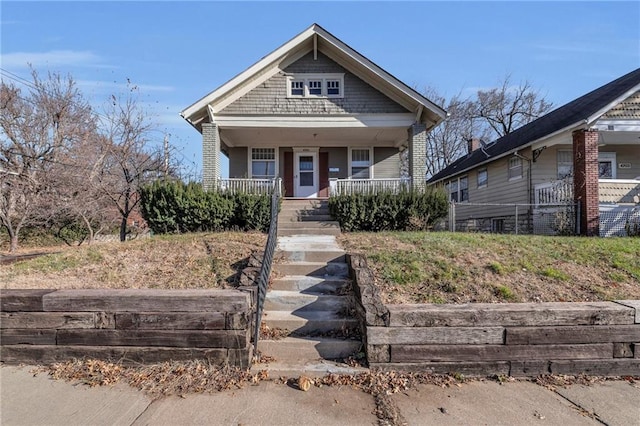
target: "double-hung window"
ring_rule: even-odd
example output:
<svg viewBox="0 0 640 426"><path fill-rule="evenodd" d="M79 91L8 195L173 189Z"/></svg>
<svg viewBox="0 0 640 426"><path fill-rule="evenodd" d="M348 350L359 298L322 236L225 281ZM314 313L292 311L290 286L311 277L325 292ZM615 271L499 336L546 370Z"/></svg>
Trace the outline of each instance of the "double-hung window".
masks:
<svg viewBox="0 0 640 426"><path fill-rule="evenodd" d="M291 98L303 98L307 97L312 98L342 98L344 95L343 91L344 85L344 74L305 74L297 73L287 77L287 96Z"/></svg>
<svg viewBox="0 0 640 426"><path fill-rule="evenodd" d="M477 175L477 187L480 188L486 187L488 184L488 172L486 168L478 170Z"/></svg>
<svg viewBox="0 0 640 426"><path fill-rule="evenodd" d="M361 149L359 148L353 148L351 151L351 177L354 179L369 179L371 176L370 170L371 162L371 150L368 148Z"/></svg>
<svg viewBox="0 0 640 426"><path fill-rule="evenodd" d="M508 163L508 178L509 180L522 178L523 174L523 168L522 159L518 157L510 157Z"/></svg>
<svg viewBox="0 0 640 426"><path fill-rule="evenodd" d="M464 176L450 181L447 184L447 190L450 195L449 197L451 202L465 202L469 200L468 177Z"/></svg>
<svg viewBox="0 0 640 426"><path fill-rule="evenodd" d="M251 153L251 170L253 179L268 179L275 178L276 174L276 165L275 148L252 148Z"/></svg>
<svg viewBox="0 0 640 426"><path fill-rule="evenodd" d="M573 164L572 151L568 150L557 150L557 175L558 179L564 179L573 176Z"/></svg>

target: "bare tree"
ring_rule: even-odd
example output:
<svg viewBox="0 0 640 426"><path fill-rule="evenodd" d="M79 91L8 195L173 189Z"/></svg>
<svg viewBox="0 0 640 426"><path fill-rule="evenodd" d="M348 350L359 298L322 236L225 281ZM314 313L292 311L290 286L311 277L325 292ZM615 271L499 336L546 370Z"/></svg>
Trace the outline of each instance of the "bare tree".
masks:
<svg viewBox="0 0 640 426"><path fill-rule="evenodd" d="M10 238L10 252L15 251L18 247L18 238L21 230L26 226L31 226L44 222L52 210L50 204L52 198L47 196L56 182L55 176L57 171L64 167L73 166L62 163L62 158L78 141L86 138L94 129L94 118L88 103L84 100L73 79L69 76L63 77L59 74L49 73L47 79L41 79L35 70L31 70L33 81L29 86L31 90L25 93L11 83L0 82L0 225L6 229Z"/></svg>
<svg viewBox="0 0 640 426"><path fill-rule="evenodd" d="M138 208L139 200L139 188L157 177L164 168L163 158L159 149L153 149L149 134L154 128L147 114L141 106L137 97L137 87L129 85L129 91L126 95L118 96L113 95L103 114L104 134L99 143L100 151L97 163L99 172L96 176L97 185L111 202L112 206L116 208L120 218L120 240L125 242L127 234L127 225L129 217Z"/></svg>
<svg viewBox="0 0 640 426"><path fill-rule="evenodd" d="M506 75L496 88L478 91L471 112L472 119L478 119L490 129L494 138L501 137L549 112L554 105L549 102L535 89L529 81L525 81L516 86L512 85L511 75Z"/></svg>
<svg viewBox="0 0 640 426"><path fill-rule="evenodd" d="M473 123L469 116L471 102L464 99L459 95L454 96L448 102L444 97L437 93L435 89L429 88L426 92L426 96L435 103L439 105L448 112L447 118L438 126L427 134L427 178L432 176L449 165L467 152L467 141L473 137Z"/></svg>
<svg viewBox="0 0 640 426"><path fill-rule="evenodd" d="M474 97L464 99L460 93L448 100L431 88L425 89L425 95L434 102L447 110L449 114L445 121L427 134L427 179L469 152L469 143L474 139L488 142L503 136L532 121L550 111L553 105L548 101L526 81L517 86L512 86L511 78L508 74L499 84L497 88L486 90L478 90Z"/></svg>

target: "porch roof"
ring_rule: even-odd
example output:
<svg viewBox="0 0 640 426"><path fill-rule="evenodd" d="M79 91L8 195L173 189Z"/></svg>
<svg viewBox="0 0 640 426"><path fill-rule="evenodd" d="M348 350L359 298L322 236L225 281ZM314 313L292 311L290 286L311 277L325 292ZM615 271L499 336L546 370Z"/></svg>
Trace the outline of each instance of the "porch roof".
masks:
<svg viewBox="0 0 640 426"><path fill-rule="evenodd" d="M639 68L554 110L532 122L517 129L511 133L496 140L483 149L478 149L467 155L462 157L429 179L428 183L435 183L468 171L473 168L496 160L539 141L564 132L591 127L602 116L640 89L640 68Z"/></svg>
<svg viewBox="0 0 640 426"><path fill-rule="evenodd" d="M369 60L317 24L314 24L226 83L182 111L180 115L200 131L202 122L212 114L217 112L276 74L281 69L294 62L308 52L317 50L327 55L358 77L375 87L387 96L415 113L415 121L425 123L429 129L441 122L446 116L446 111Z"/></svg>

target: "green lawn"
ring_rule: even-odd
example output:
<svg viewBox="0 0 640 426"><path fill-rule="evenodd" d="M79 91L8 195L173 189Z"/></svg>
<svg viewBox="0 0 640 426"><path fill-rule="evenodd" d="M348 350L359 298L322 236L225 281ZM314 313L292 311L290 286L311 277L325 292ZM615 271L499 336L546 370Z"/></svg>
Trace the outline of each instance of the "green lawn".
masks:
<svg viewBox="0 0 640 426"><path fill-rule="evenodd" d="M484 302L564 301L584 301L622 299L640 299L640 238L608 238L558 237L436 232L388 232L384 233L347 233L339 238L348 251L366 254L387 302L423 302L446 303Z"/></svg>

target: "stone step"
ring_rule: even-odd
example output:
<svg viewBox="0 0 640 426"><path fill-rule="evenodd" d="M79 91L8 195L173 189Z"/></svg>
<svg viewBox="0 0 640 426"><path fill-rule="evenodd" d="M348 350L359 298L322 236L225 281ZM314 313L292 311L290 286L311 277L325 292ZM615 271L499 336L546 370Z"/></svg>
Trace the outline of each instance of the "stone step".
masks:
<svg viewBox="0 0 640 426"><path fill-rule="evenodd" d="M333 217L328 213L324 214L304 214L296 212L295 214L282 214L282 211L278 216L278 222L281 223L296 222L319 221L332 221Z"/></svg>
<svg viewBox="0 0 640 426"><path fill-rule="evenodd" d="M299 251L303 250L322 251L342 251L342 248L338 244L334 235L317 235L313 236L305 235L295 235L293 236L282 236L277 239L277 249L285 251Z"/></svg>
<svg viewBox="0 0 640 426"><path fill-rule="evenodd" d="M296 378L302 375L312 378L319 378L329 374L350 375L355 375L369 371L369 369L362 367L353 367L344 363L325 360L318 360L306 362L302 361L294 362L280 362L276 361L272 362L252 364L251 373L256 374L261 371L269 371L269 377L274 379L282 377Z"/></svg>
<svg viewBox="0 0 640 426"><path fill-rule="evenodd" d="M318 228L281 228L279 225L278 230L278 236L288 236L323 235L327 235L336 236L341 234L340 227Z"/></svg>
<svg viewBox="0 0 640 426"><path fill-rule="evenodd" d="M328 229L335 228L339 230L340 228L339 222L335 221L314 221L308 220L310 221L282 222L278 222L278 229L298 229L302 228L307 229L315 228L322 229Z"/></svg>
<svg viewBox="0 0 640 426"><path fill-rule="evenodd" d="M330 278L307 276L302 275L298 276L288 276L281 278L274 279L271 284L271 290L278 290L299 291L303 293L322 294L333 294L340 293L350 288L351 282L349 279L339 278Z"/></svg>
<svg viewBox="0 0 640 426"><path fill-rule="evenodd" d="M328 207L328 199L284 199L282 202L282 208L286 208L296 207L311 208Z"/></svg>
<svg viewBox="0 0 640 426"><path fill-rule="evenodd" d="M299 292L282 290L271 290L266 295L264 309L266 311L286 311L296 313L300 312L319 311L335 313L349 309L351 298L346 296L330 295L305 294Z"/></svg>
<svg viewBox="0 0 640 426"><path fill-rule="evenodd" d="M320 212L324 214L329 212L328 204L312 206L313 205L296 205L282 204L280 207L280 213L287 212L291 213L292 212L303 212L309 214L318 213Z"/></svg>
<svg viewBox="0 0 640 426"><path fill-rule="evenodd" d="M262 319L262 323L275 330L275 328L294 332L299 335L310 335L332 331L339 332L345 332L358 328L358 321L354 318L342 316L336 313L321 311L314 311L302 312L298 311L294 314L290 312L273 310L275 311L264 311Z"/></svg>
<svg viewBox="0 0 640 426"><path fill-rule="evenodd" d="M344 278L349 275L348 265L346 263L338 262L332 262L328 263L324 262L282 262L272 264L272 270L277 277L294 276L304 275L308 276L325 277Z"/></svg>
<svg viewBox="0 0 640 426"><path fill-rule="evenodd" d="M276 256L290 262L345 262L345 251L326 251L304 250L298 250L294 251L288 250L286 251L278 251Z"/></svg>
<svg viewBox="0 0 640 426"><path fill-rule="evenodd" d="M332 338L316 337L288 337L278 340L260 340L258 344L258 350L264 355L274 357L277 362L286 363L302 363L314 360L327 359L343 359L362 351L362 343L358 340L349 340Z"/></svg>

